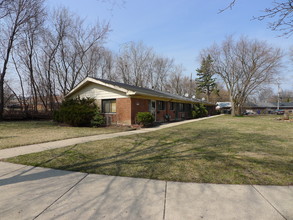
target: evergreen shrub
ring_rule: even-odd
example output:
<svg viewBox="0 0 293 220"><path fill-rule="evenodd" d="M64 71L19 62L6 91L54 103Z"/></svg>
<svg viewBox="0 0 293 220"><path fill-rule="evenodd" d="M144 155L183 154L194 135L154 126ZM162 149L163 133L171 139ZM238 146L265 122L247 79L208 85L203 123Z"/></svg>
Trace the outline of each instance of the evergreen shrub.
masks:
<svg viewBox="0 0 293 220"><path fill-rule="evenodd" d="M95 99L91 98L82 98L82 99L78 97L79 98L73 99L67 99L63 101L59 109L60 110L55 111L54 114L54 120L60 123L64 123L68 124L72 126L79 127L91 126L93 121L97 120L98 117L101 116L96 105L95 104ZM97 123L94 125L97 126ZM101 121L100 118L99 121Z"/></svg>
<svg viewBox="0 0 293 220"><path fill-rule="evenodd" d="M193 105L192 114L192 118L196 118L205 117L208 115L208 111L207 110L203 104L195 104Z"/></svg>
<svg viewBox="0 0 293 220"><path fill-rule="evenodd" d="M149 112L138 112L136 116L136 120L138 124L142 124L144 127L148 127L152 125L153 125L153 124L155 120L154 116Z"/></svg>

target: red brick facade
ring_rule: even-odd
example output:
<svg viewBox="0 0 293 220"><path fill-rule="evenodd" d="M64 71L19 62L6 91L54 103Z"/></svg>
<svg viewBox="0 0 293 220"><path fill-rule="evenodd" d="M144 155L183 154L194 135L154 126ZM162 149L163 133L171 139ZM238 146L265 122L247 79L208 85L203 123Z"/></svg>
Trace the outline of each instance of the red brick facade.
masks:
<svg viewBox="0 0 293 220"><path fill-rule="evenodd" d="M116 100L116 104L117 124L119 124L128 125L133 124L131 118L132 112L131 114L132 108L131 98L119 98L117 99Z"/></svg>
<svg viewBox="0 0 293 220"><path fill-rule="evenodd" d="M150 112L150 105L151 101L150 99L132 98L116 98L116 113L109 113L103 114L106 118L108 125L112 124L116 124L127 125L136 124L136 116L138 112ZM179 107L179 103L173 103L173 109L171 109L171 102L164 101L164 108L161 110L158 109L159 103L157 99L156 103L156 107L155 114L157 122L180 120L191 118L189 104L184 104L185 109L180 111Z"/></svg>
<svg viewBox="0 0 293 220"><path fill-rule="evenodd" d="M146 99L131 98L131 124L136 124L136 116L138 112L149 112L149 106L150 100Z"/></svg>
<svg viewBox="0 0 293 220"><path fill-rule="evenodd" d="M126 125L131 125L136 123L136 116L138 112L151 112L155 117L155 121L159 122L179 120L182 120L191 118L191 104L202 102L195 99L192 99L166 93L145 88L129 85L122 83L110 81L109 80L87 77L66 95L67 98L78 98L76 97L84 98L88 97L95 98L96 102L106 119L107 125L115 124ZM211 113L215 106L210 103L206 103L210 106L209 113ZM175 102L169 102L173 100Z"/></svg>

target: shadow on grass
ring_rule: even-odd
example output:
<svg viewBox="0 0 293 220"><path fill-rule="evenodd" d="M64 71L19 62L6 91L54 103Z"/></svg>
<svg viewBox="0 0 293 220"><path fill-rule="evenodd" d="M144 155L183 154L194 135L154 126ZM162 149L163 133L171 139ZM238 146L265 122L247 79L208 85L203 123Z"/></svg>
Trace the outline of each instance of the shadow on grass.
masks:
<svg viewBox="0 0 293 220"><path fill-rule="evenodd" d="M191 181L187 178L182 177L178 179L171 176L181 168L183 175L186 169L201 166L201 168L195 168L203 180L208 179L201 175L220 175L224 172L232 172L243 179L248 178L247 183L251 179L252 183L255 183L255 179L262 179L261 173L266 169L266 176L270 176L267 172L276 172L280 175L292 175L292 161L282 160L274 158L275 155L286 156L287 152L271 143L282 142L281 138L277 136L258 134L244 133L240 133L232 129L209 129L198 132L190 133L190 128L182 128L178 133L149 134L132 137L136 140L122 153L114 153L121 148L125 147L122 141L130 137L117 138L117 145L112 149L108 149L110 153L106 156L99 155L99 142L97 142L97 149L95 155L87 153L85 145L69 147L45 161L36 165L74 171L122 176L126 176L161 179L167 176L168 180ZM257 155L262 154L267 156L258 158L250 155L238 155L244 152L251 152ZM55 160L64 161L63 162L54 164ZM65 160L72 156L72 160Z"/></svg>

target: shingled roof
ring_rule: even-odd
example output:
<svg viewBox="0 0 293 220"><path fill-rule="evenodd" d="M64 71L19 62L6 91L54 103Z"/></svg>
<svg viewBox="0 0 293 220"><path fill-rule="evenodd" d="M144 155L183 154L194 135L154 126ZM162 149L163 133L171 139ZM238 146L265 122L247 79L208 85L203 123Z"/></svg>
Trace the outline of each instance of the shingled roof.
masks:
<svg viewBox="0 0 293 220"><path fill-rule="evenodd" d="M257 103L248 103L247 102L246 107L261 108L277 108L278 104L278 103L270 103L264 102L261 102ZM281 102L280 104L279 102L279 107L282 108L282 107L285 108L293 108L293 102Z"/></svg>
<svg viewBox="0 0 293 220"><path fill-rule="evenodd" d="M131 85L123 83L102 79L90 77L87 77L87 78L77 85L74 89L69 92L66 96L68 96L88 82L91 82L106 86L115 89L125 92L129 95L142 95L146 96L159 97L172 100L178 100L187 102L202 103L208 104L212 105L212 103L204 102L202 100L198 99L194 99L181 96L165 92L155 90L147 88L136 86Z"/></svg>

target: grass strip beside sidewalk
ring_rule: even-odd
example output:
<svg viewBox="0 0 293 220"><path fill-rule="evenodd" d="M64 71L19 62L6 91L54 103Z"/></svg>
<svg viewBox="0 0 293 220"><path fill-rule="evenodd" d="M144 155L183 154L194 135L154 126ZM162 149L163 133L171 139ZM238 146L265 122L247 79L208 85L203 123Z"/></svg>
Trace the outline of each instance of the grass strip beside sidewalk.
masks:
<svg viewBox="0 0 293 220"><path fill-rule="evenodd" d="M111 175L135 177L174 181L208 183L245 184L278 185L288 185L293 184L293 123L275 120L273 116L237 117L224 116L207 120L195 122L144 134L116 138L86 143L68 147L20 156L6 160L10 162L75 171Z"/></svg>

